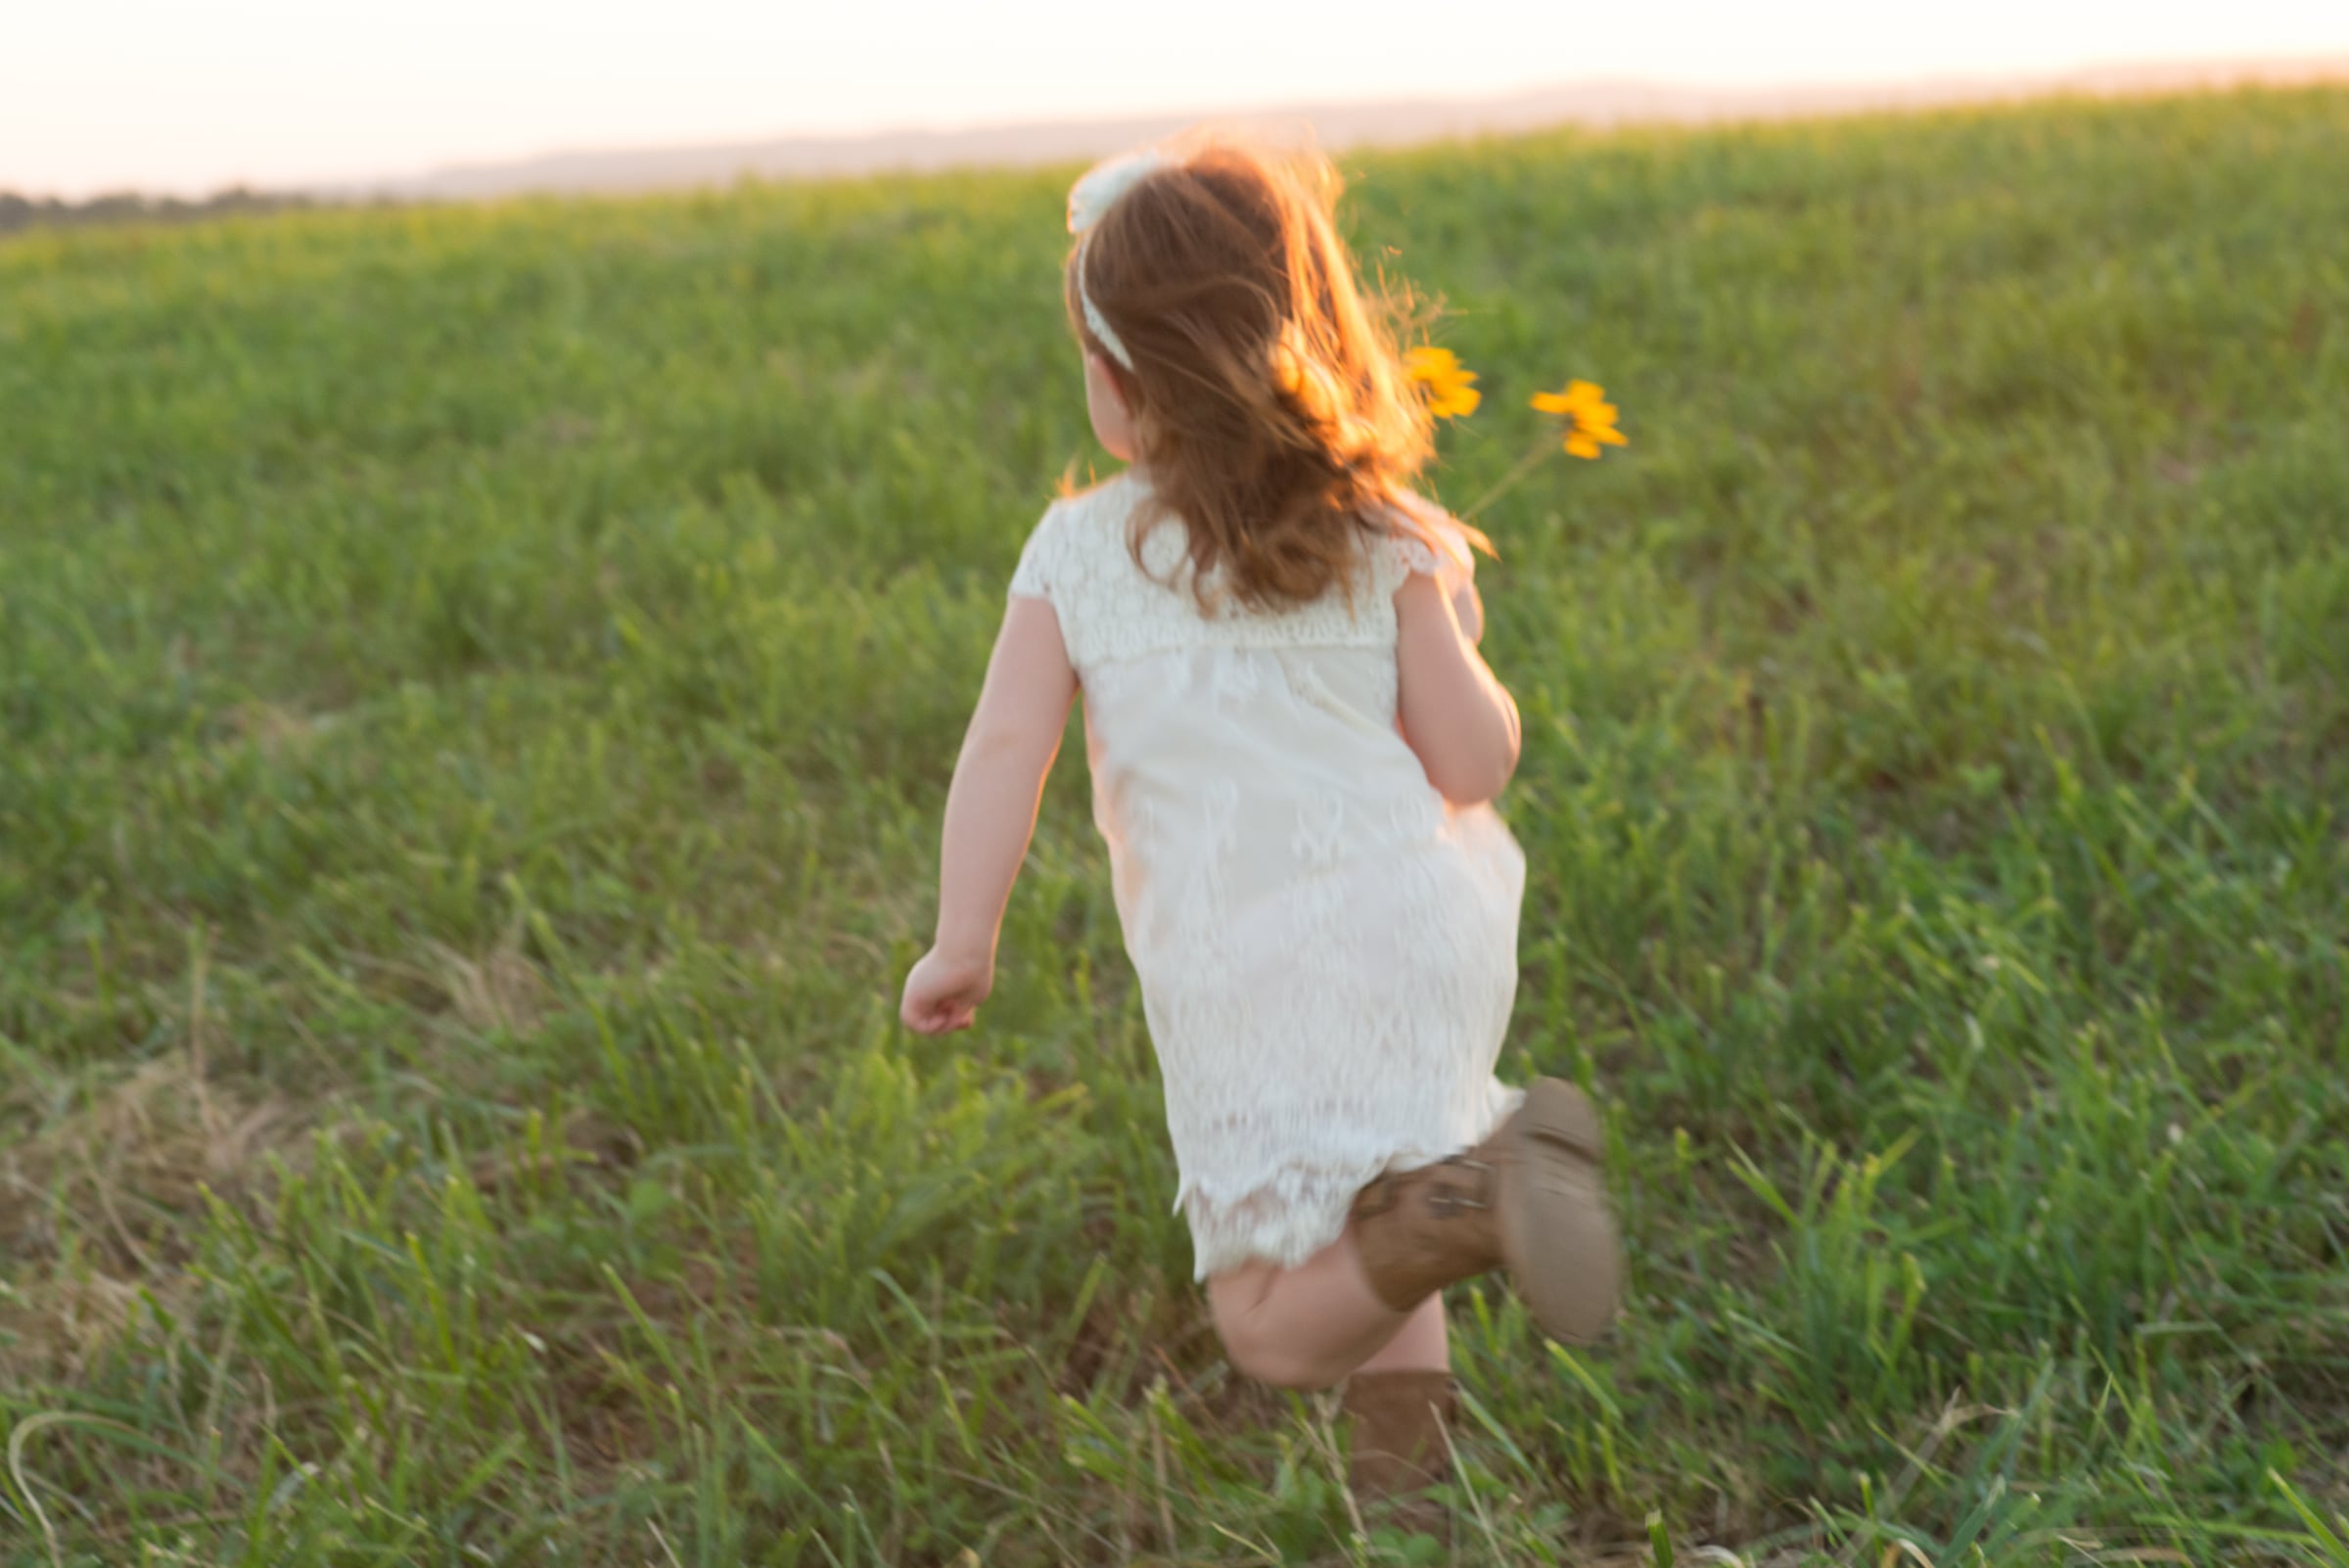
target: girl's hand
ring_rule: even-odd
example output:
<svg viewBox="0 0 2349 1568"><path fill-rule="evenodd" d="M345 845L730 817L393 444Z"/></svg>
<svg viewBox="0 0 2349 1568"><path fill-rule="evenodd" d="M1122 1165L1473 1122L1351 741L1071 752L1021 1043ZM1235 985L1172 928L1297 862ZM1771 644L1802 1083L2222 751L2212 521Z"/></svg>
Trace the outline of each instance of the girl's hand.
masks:
<svg viewBox="0 0 2349 1568"><path fill-rule="evenodd" d="M972 1024L977 1006L991 992L992 965L989 959L957 956L934 947L917 963L907 977L900 1005L900 1019L907 1029L921 1035L936 1035L964 1029Z"/></svg>

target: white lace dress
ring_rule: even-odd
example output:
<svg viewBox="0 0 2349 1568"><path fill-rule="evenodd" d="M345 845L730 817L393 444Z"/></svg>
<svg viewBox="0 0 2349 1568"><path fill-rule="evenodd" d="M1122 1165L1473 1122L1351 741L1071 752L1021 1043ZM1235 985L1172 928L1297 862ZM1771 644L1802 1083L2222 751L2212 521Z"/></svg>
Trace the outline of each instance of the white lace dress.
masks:
<svg viewBox="0 0 2349 1568"><path fill-rule="evenodd" d="M1395 591L1411 570L1458 572L1415 540L1392 539L1365 553L1350 611L1341 594L1288 613L1201 615L1187 591L1165 585L1184 557L1176 526L1155 529L1137 569L1127 536L1142 482L1129 474L1052 506L1028 541L1010 591L1050 601L1082 684L1096 823L1111 853L1115 897L1159 1062L1199 1278L1261 1257L1292 1266L1338 1238L1357 1191L1385 1169L1428 1164L1482 1139L1519 1100L1493 1073L1514 997L1523 854L1490 807L1450 808L1398 730Z"/></svg>

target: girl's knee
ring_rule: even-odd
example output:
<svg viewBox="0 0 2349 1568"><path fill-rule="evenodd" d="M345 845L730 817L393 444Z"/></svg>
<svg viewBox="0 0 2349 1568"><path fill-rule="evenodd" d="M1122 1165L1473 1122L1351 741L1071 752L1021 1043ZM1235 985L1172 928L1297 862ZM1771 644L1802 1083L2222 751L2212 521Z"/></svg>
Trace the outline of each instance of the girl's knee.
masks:
<svg viewBox="0 0 2349 1568"><path fill-rule="evenodd" d="M1349 1368L1334 1364L1327 1354L1268 1329L1260 1316L1243 1312L1227 1312L1218 1303L1213 1317L1230 1364L1247 1376L1275 1387L1307 1391L1329 1388L1342 1379Z"/></svg>

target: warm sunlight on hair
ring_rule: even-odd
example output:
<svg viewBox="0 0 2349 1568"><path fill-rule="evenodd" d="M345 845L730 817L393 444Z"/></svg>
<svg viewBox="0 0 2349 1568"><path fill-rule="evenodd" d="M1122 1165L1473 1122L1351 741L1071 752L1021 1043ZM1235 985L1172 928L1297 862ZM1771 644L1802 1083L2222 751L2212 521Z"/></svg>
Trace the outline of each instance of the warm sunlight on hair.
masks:
<svg viewBox="0 0 2349 1568"><path fill-rule="evenodd" d="M1132 361L1113 372L1135 416L1140 461L1150 477L1158 516L1181 520L1196 584L1217 573L1241 604L1266 609L1309 602L1345 583L1363 538L1396 527L1396 506L1431 454L1430 411L1403 367L1394 333L1403 296L1366 293L1331 219L1341 181L1325 158L1212 139L1174 158L1120 198L1072 256L1066 291L1072 328L1096 354L1108 351L1086 325L1075 268L1082 254L1084 290Z"/></svg>

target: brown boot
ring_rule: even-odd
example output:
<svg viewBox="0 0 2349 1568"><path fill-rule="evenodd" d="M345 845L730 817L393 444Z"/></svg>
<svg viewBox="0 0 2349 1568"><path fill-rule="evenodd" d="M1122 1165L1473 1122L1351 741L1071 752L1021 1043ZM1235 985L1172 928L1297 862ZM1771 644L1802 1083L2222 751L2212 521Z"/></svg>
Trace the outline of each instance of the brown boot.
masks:
<svg viewBox="0 0 2349 1568"><path fill-rule="evenodd" d="M1362 1189L1352 1210L1358 1247L1372 1287L1389 1308L1407 1313L1433 1292L1504 1264L1537 1323L1554 1339L1586 1344L1603 1332L1617 1310L1620 1286L1620 1251L1601 1177L1602 1140L1596 1112L1579 1090L1557 1079L1542 1079L1529 1086L1523 1107L1475 1150L1418 1170L1382 1176Z"/></svg>
<svg viewBox="0 0 2349 1568"><path fill-rule="evenodd" d="M1342 1404L1351 1425L1350 1480L1357 1499L1374 1518L1365 1522L1388 1522L1410 1531L1445 1537L1449 1530L1448 1509L1423 1491L1450 1478L1451 1464L1446 1433L1454 1409L1453 1383L1449 1372L1424 1370L1357 1373L1346 1383Z"/></svg>

